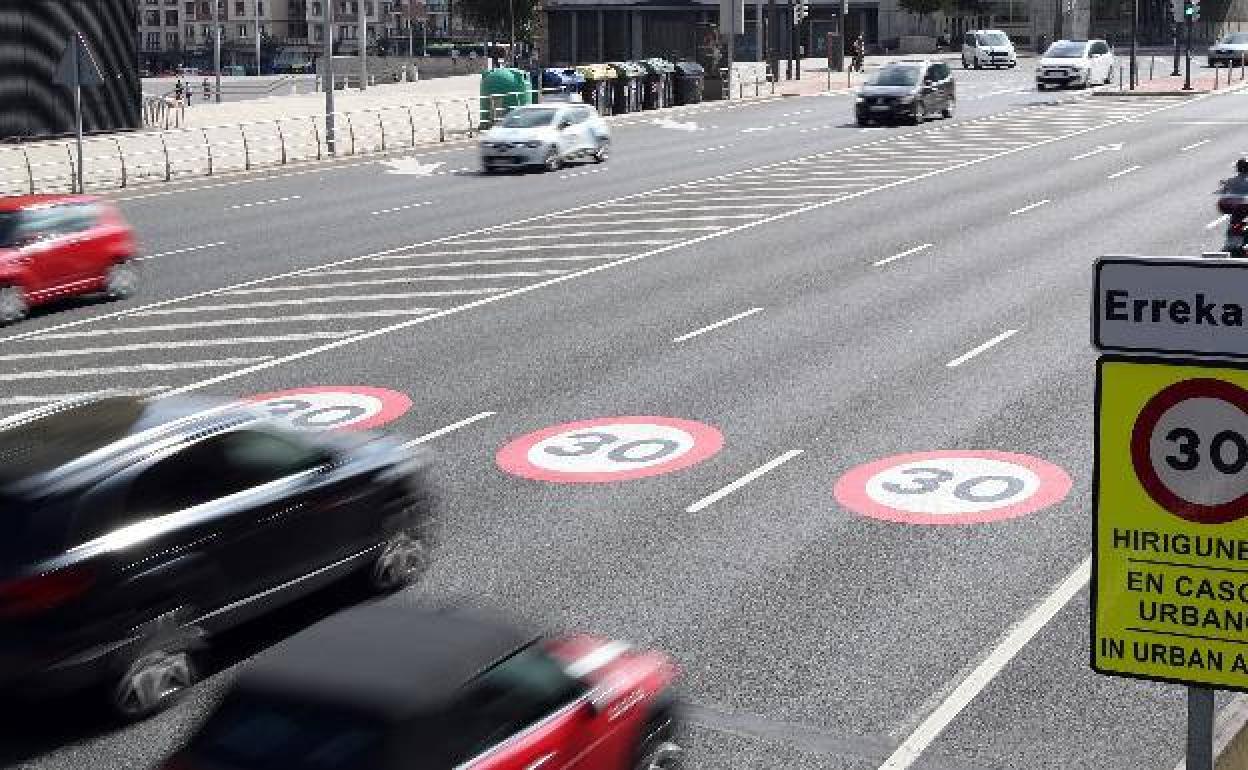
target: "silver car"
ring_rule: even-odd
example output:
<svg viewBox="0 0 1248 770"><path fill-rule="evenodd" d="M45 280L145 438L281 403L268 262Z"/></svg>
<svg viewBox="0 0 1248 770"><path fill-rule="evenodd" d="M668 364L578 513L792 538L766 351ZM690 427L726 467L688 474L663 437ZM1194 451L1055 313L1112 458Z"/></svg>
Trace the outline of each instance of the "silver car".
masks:
<svg viewBox="0 0 1248 770"><path fill-rule="evenodd" d="M1225 66L1239 66L1243 63L1248 63L1248 32L1238 32L1229 34L1208 49L1208 63L1210 67Z"/></svg>
<svg viewBox="0 0 1248 770"><path fill-rule="evenodd" d="M605 162L608 156L610 143L610 129L593 106L582 103L557 103L517 107L508 112L499 124L482 135L480 145L483 169L488 173L504 168L539 167L549 171L557 171L569 160L591 160L598 163Z"/></svg>

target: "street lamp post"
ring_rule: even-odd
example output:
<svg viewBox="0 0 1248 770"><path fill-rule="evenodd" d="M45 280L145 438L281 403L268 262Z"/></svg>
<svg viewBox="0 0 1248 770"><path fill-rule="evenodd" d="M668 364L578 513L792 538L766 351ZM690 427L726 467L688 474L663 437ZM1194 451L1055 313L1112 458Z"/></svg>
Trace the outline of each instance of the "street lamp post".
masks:
<svg viewBox="0 0 1248 770"><path fill-rule="evenodd" d="M255 33L254 38L257 71L255 75L260 76L261 72L261 4L262 0L255 0Z"/></svg>
<svg viewBox="0 0 1248 770"><path fill-rule="evenodd" d="M1139 4L1138 0L1133 0L1132 6L1131 29L1130 72L1130 89L1135 90L1138 78L1137 73L1137 48Z"/></svg>
<svg viewBox="0 0 1248 770"><path fill-rule="evenodd" d="M328 152L331 156L336 154L334 92L335 88L333 66L333 0L329 0L325 4L324 39L322 84L325 89L325 115L326 147Z"/></svg>
<svg viewBox="0 0 1248 770"><path fill-rule="evenodd" d="M212 4L213 12L212 16L213 24L214 56L215 90L215 102L221 103L221 26L219 22L219 4L220 0L212 0Z"/></svg>
<svg viewBox="0 0 1248 770"><path fill-rule="evenodd" d="M368 77L367 56L367 17L365 0L359 0L358 27L358 34L359 40L358 47L360 63L360 90L366 90Z"/></svg>
<svg viewBox="0 0 1248 770"><path fill-rule="evenodd" d="M515 45L515 28L514 5L514 0L509 0L508 4L510 29L509 48L508 54L509 66L514 67L515 63L514 55Z"/></svg>

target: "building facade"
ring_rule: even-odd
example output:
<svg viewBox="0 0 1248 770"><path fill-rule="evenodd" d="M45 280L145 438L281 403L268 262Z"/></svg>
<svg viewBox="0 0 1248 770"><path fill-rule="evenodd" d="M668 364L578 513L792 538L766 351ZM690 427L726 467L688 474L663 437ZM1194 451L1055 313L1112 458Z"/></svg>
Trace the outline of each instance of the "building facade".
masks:
<svg viewBox="0 0 1248 770"><path fill-rule="evenodd" d="M140 128L141 124L141 94L138 76L136 29L134 25L134 0L0 0L0 111L0 138L37 138L68 135L74 132L73 90L55 81L57 68L74 32L81 34L104 76L102 84L82 88L83 129L89 133Z"/></svg>

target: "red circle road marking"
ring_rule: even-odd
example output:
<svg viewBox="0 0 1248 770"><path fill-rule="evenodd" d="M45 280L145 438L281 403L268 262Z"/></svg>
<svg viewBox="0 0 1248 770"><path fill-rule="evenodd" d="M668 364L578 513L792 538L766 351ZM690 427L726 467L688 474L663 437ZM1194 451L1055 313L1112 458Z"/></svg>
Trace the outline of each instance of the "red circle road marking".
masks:
<svg viewBox="0 0 1248 770"><path fill-rule="evenodd" d="M267 393L246 397L246 401L256 403L280 401L302 402L307 405L304 409L292 408L286 415L294 421L318 412L325 412L335 409L358 409L364 412L358 416L350 418L339 424L328 424L320 426L341 430L365 430L379 427L394 421L407 412L412 407L412 401L407 395L397 391L377 387L376 386L310 386Z"/></svg>
<svg viewBox="0 0 1248 770"><path fill-rule="evenodd" d="M683 419L657 416L621 416L597 418L555 425L518 437L500 449L496 456L497 465L508 473L525 478L560 483L607 483L665 474L691 466L716 454L723 446L723 435L713 426Z"/></svg>
<svg viewBox="0 0 1248 770"><path fill-rule="evenodd" d="M837 480L833 493L841 505L861 515L891 522L934 525L954 525L992 522L1026 515L1061 501L1068 493L1072 484L1069 475L1059 467L1033 456L990 450L940 450L892 456L854 467Z"/></svg>
<svg viewBox="0 0 1248 770"><path fill-rule="evenodd" d="M1154 468L1151 455L1151 443L1154 431L1165 414L1184 401L1197 398L1222 400L1248 415L1248 391L1229 382L1207 378L1197 378L1177 382L1165 388L1152 397L1141 410L1133 427L1130 448L1133 467L1141 484L1155 502L1176 516L1195 523L1210 524L1228 523L1248 515L1248 492L1228 502L1210 505L1186 500L1168 487Z"/></svg>

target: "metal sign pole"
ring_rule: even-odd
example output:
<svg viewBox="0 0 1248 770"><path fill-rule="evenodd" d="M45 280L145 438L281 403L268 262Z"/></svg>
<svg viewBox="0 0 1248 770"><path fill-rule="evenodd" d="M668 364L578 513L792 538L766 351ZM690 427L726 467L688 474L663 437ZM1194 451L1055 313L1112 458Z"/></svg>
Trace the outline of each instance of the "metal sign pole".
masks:
<svg viewBox="0 0 1248 770"><path fill-rule="evenodd" d="M1138 81L1137 68L1137 48L1139 5L1139 0L1133 0L1131 24L1130 78L1130 89L1135 90Z"/></svg>
<svg viewBox="0 0 1248 770"><path fill-rule="evenodd" d="M358 49L360 60L360 91L367 90L368 81L367 44L368 44L367 31L367 16L364 2L360 2L359 6L358 29L359 42L358 43Z"/></svg>
<svg viewBox="0 0 1248 770"><path fill-rule="evenodd" d="M70 45L70 51L72 71L72 82L74 90L77 158L76 163L76 192L81 193L86 191L83 183L84 165L82 137L83 129L81 94L80 57L79 50L78 33L76 29Z"/></svg>
<svg viewBox="0 0 1248 770"><path fill-rule="evenodd" d="M1183 90L1192 90L1191 81L1191 60L1192 34L1193 22L1191 16L1187 16L1185 21L1186 29L1186 58L1185 81Z"/></svg>
<svg viewBox="0 0 1248 770"><path fill-rule="evenodd" d="M1202 687L1188 687L1187 738L1186 770L1214 770L1213 748L1214 690Z"/></svg>
<svg viewBox="0 0 1248 770"><path fill-rule="evenodd" d="M322 85L325 90L325 111L326 147L329 155L336 155L334 92L336 84L333 63L333 2L325 2L325 20Z"/></svg>
<svg viewBox="0 0 1248 770"><path fill-rule="evenodd" d="M213 15L212 13L213 27L214 52L215 94L215 102L221 103L221 27L219 19L219 4L220 0L212 0Z"/></svg>

